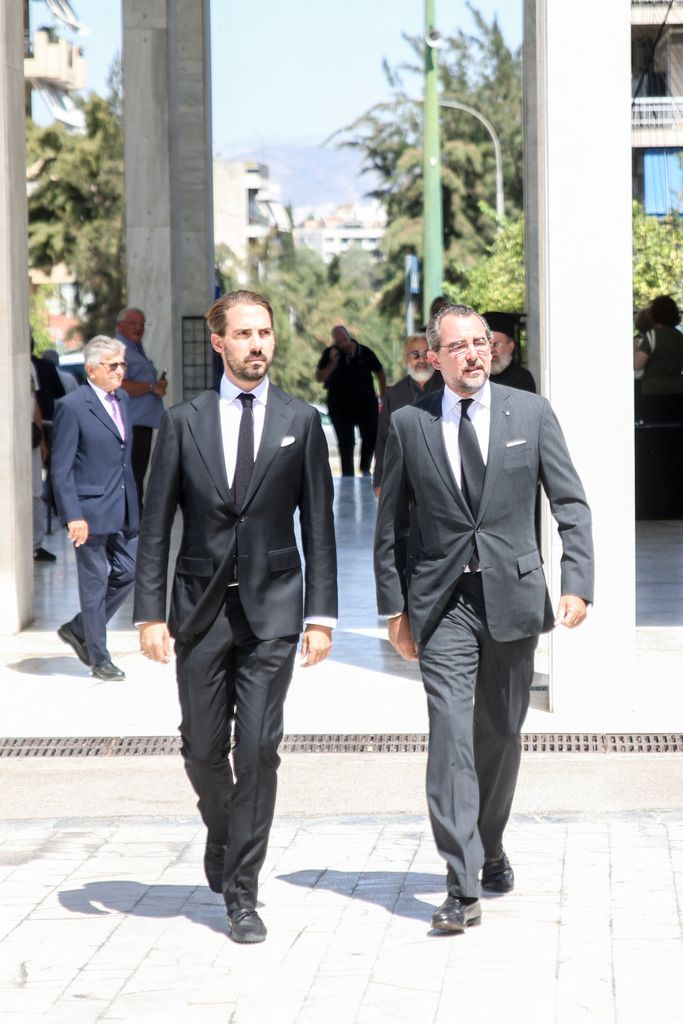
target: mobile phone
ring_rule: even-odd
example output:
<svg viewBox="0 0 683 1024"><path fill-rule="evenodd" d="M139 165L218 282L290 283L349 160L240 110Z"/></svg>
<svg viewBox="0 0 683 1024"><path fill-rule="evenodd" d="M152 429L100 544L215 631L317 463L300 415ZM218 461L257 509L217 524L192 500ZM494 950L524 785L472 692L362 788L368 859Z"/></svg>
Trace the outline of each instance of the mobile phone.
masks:
<svg viewBox="0 0 683 1024"><path fill-rule="evenodd" d="M167 370L165 367L159 377L159 381L166 381L167 375Z"/></svg>

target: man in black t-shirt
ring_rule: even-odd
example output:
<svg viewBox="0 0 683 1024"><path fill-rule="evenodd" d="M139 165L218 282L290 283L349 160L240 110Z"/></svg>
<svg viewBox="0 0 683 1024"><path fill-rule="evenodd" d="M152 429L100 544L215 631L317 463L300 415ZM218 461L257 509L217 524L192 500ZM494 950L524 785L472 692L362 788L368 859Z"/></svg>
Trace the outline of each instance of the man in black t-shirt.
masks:
<svg viewBox="0 0 683 1024"><path fill-rule="evenodd" d="M323 351L316 373L316 380L324 384L328 393L327 404L338 441L343 476L354 476L354 430L357 425L361 438L360 468L363 475L369 476L377 431L378 407L373 378L373 373L377 380L380 396L384 396L386 388L386 378L382 365L373 352L351 337L345 326L337 325L331 330L333 344Z"/></svg>

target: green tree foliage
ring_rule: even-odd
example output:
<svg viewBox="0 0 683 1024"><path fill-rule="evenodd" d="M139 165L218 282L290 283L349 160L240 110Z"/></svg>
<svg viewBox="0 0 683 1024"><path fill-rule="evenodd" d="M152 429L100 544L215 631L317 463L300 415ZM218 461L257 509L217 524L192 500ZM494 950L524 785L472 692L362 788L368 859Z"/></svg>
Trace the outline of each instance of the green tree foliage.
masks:
<svg viewBox="0 0 683 1024"><path fill-rule="evenodd" d="M397 318L403 304L403 255L422 252L422 106L407 94L405 78L422 73L422 37L407 37L417 62L395 69L384 67L393 95L391 102L375 106L337 136L337 143L360 152L365 170L372 171L379 182L371 194L386 203L389 225L382 245L388 271L380 296L382 310ZM512 219L521 212L523 179L522 76L521 49L511 50L505 43L496 18L489 22L471 6L476 31L472 36L461 31L446 37L440 54L440 79L443 98L464 102L485 114L494 126L502 144L506 213ZM490 136L478 120L465 112L442 108L442 166L446 279L454 287L464 282L464 275L493 242L496 225L487 212L495 197L495 159Z"/></svg>
<svg viewBox="0 0 683 1024"><path fill-rule="evenodd" d="M525 312L524 220L521 216L514 220L506 220L497 232L492 243L488 248L487 254L462 274L462 281L459 285L445 284L445 293L451 300L469 305L478 310L501 310L511 312Z"/></svg>
<svg viewBox="0 0 683 1024"><path fill-rule="evenodd" d="M83 103L86 122L85 135L72 134L58 123L42 128L29 121L27 125L29 250L30 265L47 273L57 264L65 263L76 278L88 335L112 333L117 312L125 302L124 254L123 143L120 90L116 70L110 78L110 95L105 99L92 93Z"/></svg>
<svg viewBox="0 0 683 1024"><path fill-rule="evenodd" d="M679 306L683 306L683 230L678 215L660 219L646 215L640 203L633 202L633 305L636 310L644 307L657 295L668 294L675 298Z"/></svg>

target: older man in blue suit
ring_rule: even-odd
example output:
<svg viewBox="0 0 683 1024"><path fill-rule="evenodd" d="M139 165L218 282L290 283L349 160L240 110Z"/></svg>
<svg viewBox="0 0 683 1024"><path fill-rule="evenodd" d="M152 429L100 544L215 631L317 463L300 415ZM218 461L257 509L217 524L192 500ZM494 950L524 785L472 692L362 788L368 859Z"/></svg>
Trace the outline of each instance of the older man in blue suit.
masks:
<svg viewBox="0 0 683 1024"><path fill-rule="evenodd" d="M59 637L72 647L81 661L90 667L93 675L101 680L116 680L125 678L123 671L112 663L107 647L106 624L124 601L134 581L139 516L137 492L131 465L132 430L128 408L128 397L121 387L126 368L124 345L118 341L101 335L90 340L83 353L87 383L57 403L55 409L51 473L54 496L59 514L75 547L80 605L80 612L58 630Z"/></svg>

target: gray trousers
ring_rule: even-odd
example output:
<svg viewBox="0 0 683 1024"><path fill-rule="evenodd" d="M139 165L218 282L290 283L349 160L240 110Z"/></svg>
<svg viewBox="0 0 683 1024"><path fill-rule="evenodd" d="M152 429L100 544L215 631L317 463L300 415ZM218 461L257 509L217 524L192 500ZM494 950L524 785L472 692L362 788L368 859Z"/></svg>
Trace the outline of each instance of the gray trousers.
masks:
<svg viewBox="0 0 683 1024"><path fill-rule="evenodd" d="M537 636L507 643L495 642L487 628L480 574L464 574L438 625L419 649L419 661L428 701L430 732L427 772L427 799L431 824L437 849L447 864L447 885L450 895L475 898L479 893L478 875L484 861L501 857L503 833L510 815L521 759L520 733L528 709Z"/></svg>

